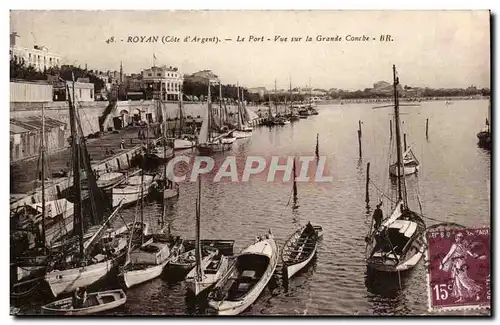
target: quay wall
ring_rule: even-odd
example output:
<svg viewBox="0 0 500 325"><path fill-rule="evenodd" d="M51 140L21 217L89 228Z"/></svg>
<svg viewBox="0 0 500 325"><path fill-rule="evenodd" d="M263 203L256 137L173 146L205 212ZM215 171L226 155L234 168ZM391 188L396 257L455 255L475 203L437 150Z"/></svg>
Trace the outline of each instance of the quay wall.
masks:
<svg viewBox="0 0 500 325"><path fill-rule="evenodd" d="M113 118L125 115L131 116L135 115L137 120L146 121L149 113L153 122L157 122L160 114L164 114L166 118L173 119L178 116L178 102L168 102L164 104L162 109L160 110L158 102L153 100L145 101L119 101L109 114L111 118L107 119L105 130L109 127L115 129ZM70 136L69 117L69 111L67 102L45 102L41 103L33 102L10 102L10 117L14 119L42 115L42 106L45 111L45 116L58 120L66 124L65 133L66 138ZM103 101L96 101L92 102L80 102L78 105L82 129L84 136L100 131L99 119L103 114L110 103ZM185 102L183 104L185 117L203 117L206 111L207 103L193 103ZM234 105L230 105L227 110L231 113L236 113L238 108ZM212 107L217 108L217 103L214 103ZM257 109L251 107L249 109Z"/></svg>

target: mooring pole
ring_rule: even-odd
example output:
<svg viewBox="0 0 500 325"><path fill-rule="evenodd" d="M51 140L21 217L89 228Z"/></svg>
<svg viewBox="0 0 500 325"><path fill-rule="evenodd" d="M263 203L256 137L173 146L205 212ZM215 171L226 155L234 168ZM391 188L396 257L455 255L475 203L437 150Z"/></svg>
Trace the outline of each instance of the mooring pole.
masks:
<svg viewBox="0 0 500 325"><path fill-rule="evenodd" d="M370 172L370 162L368 162L367 165L366 186L366 197L365 201L368 206L369 203L369 190Z"/></svg>
<svg viewBox="0 0 500 325"><path fill-rule="evenodd" d="M359 151L359 158L362 158L362 145L361 141L362 135L361 122L359 119L358 124L359 124L358 135Z"/></svg>
<svg viewBox="0 0 500 325"><path fill-rule="evenodd" d="M406 133L405 135L404 133L404 149L406 152L407 148Z"/></svg>
<svg viewBox="0 0 500 325"><path fill-rule="evenodd" d="M319 133L317 133L317 139L315 153L317 158L319 158Z"/></svg>
<svg viewBox="0 0 500 325"><path fill-rule="evenodd" d="M393 135L392 128L392 120L389 120L390 124L390 137L391 139Z"/></svg>
<svg viewBox="0 0 500 325"><path fill-rule="evenodd" d="M426 122L426 137L428 140L428 132L429 120L427 117Z"/></svg>

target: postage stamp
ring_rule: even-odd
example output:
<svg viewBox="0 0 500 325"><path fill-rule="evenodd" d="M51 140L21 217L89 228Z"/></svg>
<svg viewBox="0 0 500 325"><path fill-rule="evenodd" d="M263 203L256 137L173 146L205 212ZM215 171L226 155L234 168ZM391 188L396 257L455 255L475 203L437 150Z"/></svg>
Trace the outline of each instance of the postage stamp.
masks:
<svg viewBox="0 0 500 325"><path fill-rule="evenodd" d="M490 269L490 228L464 229L453 229L432 231L428 232L426 236L428 247L427 251L428 265L428 292L429 310L434 311L490 308L491 292Z"/></svg>

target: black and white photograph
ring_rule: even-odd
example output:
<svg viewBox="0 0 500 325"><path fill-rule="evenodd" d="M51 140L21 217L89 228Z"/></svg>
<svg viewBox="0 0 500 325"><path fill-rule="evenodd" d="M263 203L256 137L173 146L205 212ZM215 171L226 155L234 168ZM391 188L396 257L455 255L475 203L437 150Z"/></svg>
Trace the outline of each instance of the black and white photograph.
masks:
<svg viewBox="0 0 500 325"><path fill-rule="evenodd" d="M18 10L9 11L10 106L10 316L17 316L242 316L491 316L491 184L492 138L491 35L492 13L486 10Z"/></svg>

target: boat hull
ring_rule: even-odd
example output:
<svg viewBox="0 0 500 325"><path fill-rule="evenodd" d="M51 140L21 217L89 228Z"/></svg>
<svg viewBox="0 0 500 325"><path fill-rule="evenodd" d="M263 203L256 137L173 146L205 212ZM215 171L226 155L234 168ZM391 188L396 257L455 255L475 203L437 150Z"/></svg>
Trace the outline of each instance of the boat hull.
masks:
<svg viewBox="0 0 500 325"><path fill-rule="evenodd" d="M316 253L317 248L315 247L311 255L305 260L299 263L290 265L286 265L287 271L286 269L288 279L289 279L309 264L309 263L312 259Z"/></svg>
<svg viewBox="0 0 500 325"><path fill-rule="evenodd" d="M181 139L175 139L174 142L174 150L180 150L193 148L195 146L195 142L193 141Z"/></svg>
<svg viewBox="0 0 500 325"><path fill-rule="evenodd" d="M251 131L233 131L233 135L234 135L236 139L248 138L252 136L253 132Z"/></svg>
<svg viewBox="0 0 500 325"><path fill-rule="evenodd" d="M92 293L88 295L87 300L97 304L88 307L78 308L74 308L72 302L72 298L68 298L53 302L41 307L43 314L54 315L70 315L77 316L93 314L116 308L126 303L126 296L123 290L111 290L102 292ZM103 297L107 300L112 299L112 302L103 302Z"/></svg>
<svg viewBox="0 0 500 325"><path fill-rule="evenodd" d="M389 172L391 176L395 177L399 177L403 175L403 173L401 170L401 168L398 169L396 165L394 164L389 167ZM409 175L414 174L418 172L420 166L418 165L414 166L404 166L403 171L404 169L404 175Z"/></svg>
<svg viewBox="0 0 500 325"><path fill-rule="evenodd" d="M45 275L45 281L48 285L53 296L56 297L62 294L73 292L76 288L83 288L91 285L102 279L116 266L116 259L111 259L102 262L83 267L64 270L60 271L56 270L49 272Z"/></svg>
<svg viewBox="0 0 500 325"><path fill-rule="evenodd" d="M212 274L205 273L203 278L200 282L196 280L196 270L194 269L188 274L186 278L187 290L196 296L200 294L208 289L217 283L222 277L228 268L228 257L222 256L220 261L220 265L216 273ZM202 262L202 267L205 271L207 267L215 257L212 255L205 258Z"/></svg>
<svg viewBox="0 0 500 325"><path fill-rule="evenodd" d="M147 267L143 269L138 270L124 271L119 277L121 281L122 281L126 288L130 288L134 286L151 280L158 277L162 274L165 267L168 263L168 260L158 265L152 265Z"/></svg>
<svg viewBox="0 0 500 325"><path fill-rule="evenodd" d="M209 300L208 307L209 305L209 313L219 315L228 315L228 316L240 314L255 302L265 288L272 277L276 268L279 254L279 250L274 239L266 239L262 241L266 246L269 245L269 247L262 247L255 244L246 249L242 254L251 253L260 249L263 253L266 249L269 253L269 263L266 270L262 276L252 289L244 296L241 299L233 301L227 300L220 301L216 300ZM227 274L223 276L226 277Z"/></svg>

